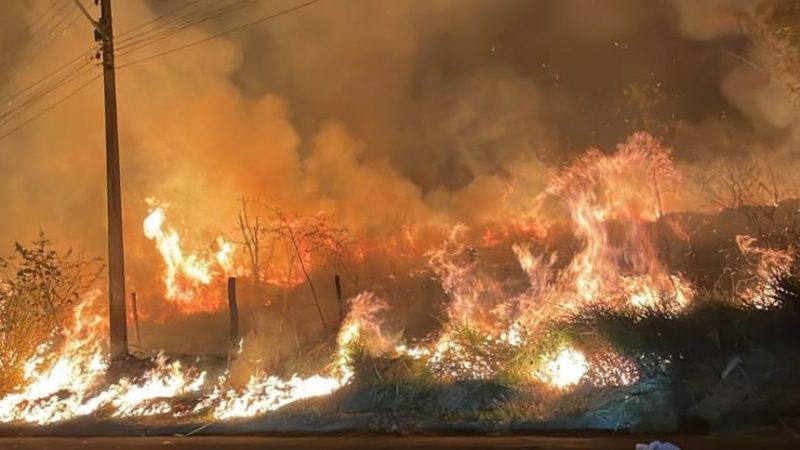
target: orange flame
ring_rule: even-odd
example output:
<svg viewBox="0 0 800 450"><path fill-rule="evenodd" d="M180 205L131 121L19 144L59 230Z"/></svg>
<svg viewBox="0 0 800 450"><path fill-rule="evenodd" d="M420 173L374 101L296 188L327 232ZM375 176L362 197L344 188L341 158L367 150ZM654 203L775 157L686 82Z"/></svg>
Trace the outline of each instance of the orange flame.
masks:
<svg viewBox="0 0 800 450"><path fill-rule="evenodd" d="M794 261L794 251L791 247L785 250L768 248L758 246L756 238L745 235L737 235L736 242L741 254L752 260L751 274L739 282L734 293L748 304L760 309L768 308L774 306L777 286L779 279L789 273Z"/></svg>
<svg viewBox="0 0 800 450"><path fill-rule="evenodd" d="M285 378L263 373L253 374L246 386L232 387L226 374L210 386L204 372L158 356L153 367L140 377L123 379L110 385L103 378L108 367L102 346L105 322L100 315L90 313L89 300L76 307L74 320L58 341L45 346L26 364L23 384L0 401L0 422L49 423L109 410L114 417L135 417L159 415L209 414L220 420L255 416L305 398L328 394L349 383L356 373L349 349L359 343L372 354L402 355L423 361L441 378L493 378L502 369L492 357L530 343L542 325L583 307L600 304L615 308L666 307L676 312L691 303L695 289L678 273L673 273L659 257L657 224L669 203L670 195L679 178L668 152L654 137L639 132L609 155L593 150L554 176L546 192L535 198L534 212L553 201L562 207L577 244L574 251L557 253L537 244L549 231L528 221L511 222L505 226L486 226L473 235L464 225L453 226L441 247L427 253L421 239L407 228L382 245L364 245L355 252L358 259L377 251L391 251L393 255L423 255L448 296L445 324L436 338L419 346L401 342L385 332L384 316L390 305L373 294L364 293L353 298L337 337L337 346L329 370L307 377L296 375ZM144 222L144 234L155 243L164 263L163 280L166 300L182 313L214 311L222 306L221 295L212 295L212 289L226 276L236 271L235 246L222 237L216 238L214 250L192 250L166 219L166 206L149 199L150 212ZM633 365L620 355L608 353L605 363L565 344L529 372L532 377L562 390L584 381L599 385L634 383L638 376ZM792 252L757 247L753 238L741 236L736 239L743 254L753 258L757 283L743 295L756 305L766 304L766 295L793 262ZM527 287L510 292L501 279L481 267L478 256L483 249L472 244L499 245L524 236L511 247L528 281ZM315 250L298 241L293 249L294 265L285 270L265 273L267 281L275 277L285 286L305 280L298 264L313 267ZM187 411L177 411L171 399L189 394L195 396L196 404ZM457 334L465 327L479 331L472 343L481 349L473 352ZM282 216L285 233L295 233L293 218ZM337 245L322 239L314 246Z"/></svg>
<svg viewBox="0 0 800 450"><path fill-rule="evenodd" d="M147 238L154 241L164 263L163 279L166 299L179 310L184 313L213 312L219 310L224 304L222 296L211 289L233 271L234 246L223 237L218 237L216 241L217 248L216 252L186 252L179 233L166 222L165 206L161 205L154 199L147 199L151 211L143 223L144 233Z"/></svg>

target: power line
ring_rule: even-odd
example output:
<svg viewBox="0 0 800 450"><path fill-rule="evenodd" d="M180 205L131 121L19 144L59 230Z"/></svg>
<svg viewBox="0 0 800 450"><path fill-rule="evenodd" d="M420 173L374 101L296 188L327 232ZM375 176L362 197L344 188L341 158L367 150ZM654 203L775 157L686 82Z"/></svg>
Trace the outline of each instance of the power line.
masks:
<svg viewBox="0 0 800 450"><path fill-rule="evenodd" d="M34 30L40 21L44 19L58 4L60 0L55 0L52 4L29 25L28 29L28 33L33 35L37 32ZM0 67L6 61L11 58L18 53L27 46L30 41L25 41L22 46L12 47L0 60Z"/></svg>
<svg viewBox="0 0 800 450"><path fill-rule="evenodd" d="M76 11L70 10L60 19L54 24L49 34L50 34L49 38L40 48L40 52L46 49L75 23L79 16ZM32 53L28 62L38 54ZM68 7L71 5L67 2L64 6Z"/></svg>
<svg viewBox="0 0 800 450"><path fill-rule="evenodd" d="M43 98L62 87L69 84L73 81L82 77L92 71L92 65L77 66L61 80L54 83L41 90L24 101L10 109L0 113L0 128L10 122L16 117L22 114L34 106Z"/></svg>
<svg viewBox="0 0 800 450"><path fill-rule="evenodd" d="M43 30L54 20L60 15L66 11L68 16L70 12L65 10L69 7L69 0L63 0L63 2L56 12L49 18L44 23L41 28L37 30L33 30L33 25L32 28L31 33L35 35ZM66 16L62 16L56 23L57 27L58 22Z"/></svg>
<svg viewBox="0 0 800 450"><path fill-rule="evenodd" d="M39 30L31 31L32 39L29 44L34 47L42 42L41 39L45 39L49 34L50 40L44 45L49 45L49 43L59 35L57 32L59 28L64 22L70 18L75 11L67 10L69 6L69 2L65 1L62 5L42 26ZM66 26L68 27L74 21L74 20ZM47 29L52 22L52 25ZM45 35L40 33L45 32ZM31 57L36 55L34 53Z"/></svg>
<svg viewBox="0 0 800 450"><path fill-rule="evenodd" d="M79 17L73 9L57 20L49 32L49 38L44 42L38 39L41 35L36 36L32 41L31 48L29 55L18 64L15 72L9 74L9 76L4 77L0 85L7 83L25 70L36 57L52 45L52 43L71 27ZM51 18L46 21L42 28L43 29L64 10L64 6L69 6L70 2L65 2ZM64 26L65 21L69 21Z"/></svg>
<svg viewBox="0 0 800 450"><path fill-rule="evenodd" d="M78 57L73 59L69 62L64 64L53 71L5 99L3 103L4 109L0 109L0 126L4 125L14 117L21 114L32 107L42 98L66 84L68 84L92 69L91 60L86 53L81 53Z"/></svg>
<svg viewBox="0 0 800 450"><path fill-rule="evenodd" d="M44 76L6 98L0 105L7 108L0 111L0 126L5 125L34 106L45 96L85 74L78 71L86 68L90 61L87 54L91 49L89 49L56 68ZM52 26L49 31L50 37L39 50L43 51L72 26L79 16L75 16L61 29L62 24L73 15L74 11L65 11L65 7L71 3L67 0L37 29L32 24L31 28L35 43L42 43L38 38L37 33L44 31L52 22ZM23 61L22 70L9 74L5 81L9 81L20 74L36 55L36 53L31 53ZM34 21L34 25L41 23L59 3L55 2L47 10ZM61 19L55 19L60 15ZM81 59L85 59L82 64Z"/></svg>
<svg viewBox="0 0 800 450"><path fill-rule="evenodd" d="M11 49L0 61L0 68L5 68L10 66L17 56L21 54L30 47L34 47L40 42L41 32L64 8L67 3L61 3L61 7L51 15L50 14L58 5L60 0L56 0L51 6L30 25L26 31L28 37L22 40L22 44ZM46 17L48 17L42 26L38 28L36 26Z"/></svg>
<svg viewBox="0 0 800 450"><path fill-rule="evenodd" d="M26 96L22 96L20 100L16 102L11 101L7 103L8 108L0 111L0 118L7 116L13 113L17 110L24 107L32 101L40 97L54 86L57 86L58 84L68 80L84 66L82 65L77 65L73 64L71 70L67 71L67 73L60 78L51 80L47 83L42 85L39 89L35 90L30 94Z"/></svg>
<svg viewBox="0 0 800 450"><path fill-rule="evenodd" d="M63 97L35 115L23 122L4 134L0 136L0 141L6 138L27 125L40 117L76 94L88 86L93 82L101 77L103 73L100 73Z"/></svg>
<svg viewBox="0 0 800 450"><path fill-rule="evenodd" d="M44 11L40 16L31 23L30 28L32 31L40 21L53 9L54 9L59 2L59 0L55 0L51 5L51 6Z"/></svg>
<svg viewBox="0 0 800 450"><path fill-rule="evenodd" d="M177 23L161 30L156 29L138 36L134 36L120 41L120 45L116 46L116 50L128 50L116 56L121 56L131 53L137 50L169 37L182 30L192 27L251 5L264 0L243 0L238 3L224 6L215 10L208 11L208 14L181 23ZM189 15L194 15L198 12L194 12Z"/></svg>
<svg viewBox="0 0 800 450"><path fill-rule="evenodd" d="M115 35L115 37L122 37L153 24L156 23L156 24L162 21L168 17L188 7L198 3L203 0L193 0L193 1L180 5L176 8L172 9L149 20Z"/></svg>
<svg viewBox="0 0 800 450"><path fill-rule="evenodd" d="M213 6L202 9L195 10L173 20L172 24L165 24L159 28L152 29L147 32L121 39L119 49L123 49L139 45L139 44L162 39L180 31L202 23L237 10L261 0L239 0L239 1L221 6L216 8Z"/></svg>
<svg viewBox="0 0 800 450"><path fill-rule="evenodd" d="M304 3L288 8L267 16L246 23L230 29L219 32L202 39L198 40L170 49L117 66L117 70L128 67L179 51L201 44L222 36L233 33L252 26L292 13L317 3L323 0L311 0Z"/></svg>
<svg viewBox="0 0 800 450"><path fill-rule="evenodd" d="M78 62L83 59L87 62L95 56L92 55L98 51L98 47L95 46L84 51L77 55L69 61L58 67L19 91L13 94L2 101L0 105L6 105L11 104L14 100L27 92L48 81L69 67L74 65Z"/></svg>
<svg viewBox="0 0 800 450"><path fill-rule="evenodd" d="M206 37L186 44L119 65L117 70L154 59L204 43L216 38L236 32L241 30L303 9L321 1L322 0L311 0L294 6ZM77 67L59 80L50 84L48 88L43 88L17 108L16 112L5 112L4 115L12 115L0 125L1 126L6 124L46 96L63 86L88 74L89 70L85 67ZM26 126L76 94L101 77L102 73L96 75L42 110L27 119L0 136L0 141ZM28 90L69 66L86 54L84 53L57 69L23 90ZM23 92L19 92L11 97L18 96ZM251 3L259 0L250 0Z"/></svg>
<svg viewBox="0 0 800 450"><path fill-rule="evenodd" d="M53 24L50 30L51 32L57 29L61 22L65 19L70 16L73 11L68 9L69 7L69 0L65 0L62 4L54 14L49 18L45 22L39 30L31 31L35 35L47 29L48 25Z"/></svg>
<svg viewBox="0 0 800 450"><path fill-rule="evenodd" d="M176 17L170 17L168 21L160 20L153 22L153 20L147 21L153 24L146 29L137 33L120 38L118 44L124 45L132 41L153 35L167 30L171 27L179 26L186 23L189 23L204 14L214 10L219 4L223 3L222 0L217 0L208 4L198 5L198 7L190 9L182 13ZM222 8L228 7L231 5L223 5ZM189 5L194 5L198 2L193 2ZM238 2L243 0L233 0Z"/></svg>

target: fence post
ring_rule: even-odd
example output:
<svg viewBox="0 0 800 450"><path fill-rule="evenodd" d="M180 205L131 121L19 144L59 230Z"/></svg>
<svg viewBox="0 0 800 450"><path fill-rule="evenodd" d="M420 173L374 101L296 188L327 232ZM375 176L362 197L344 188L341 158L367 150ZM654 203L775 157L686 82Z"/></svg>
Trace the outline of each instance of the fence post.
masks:
<svg viewBox="0 0 800 450"><path fill-rule="evenodd" d="M228 291L227 289L229 308L229 332L230 346L232 350L237 349L240 341L240 336L238 312L238 308L236 294L236 277L229 277L227 285Z"/></svg>
<svg viewBox="0 0 800 450"><path fill-rule="evenodd" d="M141 345L140 340L140 332L138 312L137 297L136 292L132 292L131 297L131 304L133 317L135 334L136 340L136 344L140 346Z"/></svg>
<svg viewBox="0 0 800 450"><path fill-rule="evenodd" d="M335 286L338 303L339 310L339 314L340 322L344 320L345 315L345 311L342 294L341 283L340 276L336 273L334 278Z"/></svg>

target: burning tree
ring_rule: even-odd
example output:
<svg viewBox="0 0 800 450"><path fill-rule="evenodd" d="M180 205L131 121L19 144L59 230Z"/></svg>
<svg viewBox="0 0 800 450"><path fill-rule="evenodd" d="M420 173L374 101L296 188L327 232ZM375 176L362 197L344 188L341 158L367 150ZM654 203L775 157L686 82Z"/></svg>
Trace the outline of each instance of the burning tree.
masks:
<svg viewBox="0 0 800 450"><path fill-rule="evenodd" d="M311 276L315 267L344 261L348 251L348 234L346 229L335 226L332 216L322 213L307 215L292 215L275 206L242 199L242 207L238 216L240 240L250 261L249 272L255 284L264 281L286 287L304 283L308 285L323 327L327 327L317 291ZM255 204L257 212L253 215L248 210L248 204ZM269 247L269 253L266 260L262 260L262 252ZM259 214L262 210L264 214L264 218Z"/></svg>
<svg viewBox="0 0 800 450"><path fill-rule="evenodd" d="M241 200L241 208L238 214L238 223L241 240L237 242L243 246L249 260L249 270L252 280L255 286L262 281L262 266L264 263L261 258L262 251L264 247L263 240L267 231L261 224L261 219L259 215L252 216L248 211L248 201L244 196ZM266 263L268 265L274 252L274 241L272 242L270 254Z"/></svg>
<svg viewBox="0 0 800 450"><path fill-rule="evenodd" d="M41 233L30 248L16 242L14 255L0 260L0 337L0 390L14 384L22 366L36 351L39 346L59 335L72 309L103 274L104 266L98 259L85 259L79 254L74 254L70 251L60 254L52 249L50 241Z"/></svg>

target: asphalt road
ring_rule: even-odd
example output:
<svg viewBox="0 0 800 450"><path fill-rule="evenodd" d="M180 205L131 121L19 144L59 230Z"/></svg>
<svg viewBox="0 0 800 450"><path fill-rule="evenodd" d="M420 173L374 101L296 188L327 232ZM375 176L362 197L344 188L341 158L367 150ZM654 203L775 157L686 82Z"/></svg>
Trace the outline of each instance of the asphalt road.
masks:
<svg viewBox="0 0 800 450"><path fill-rule="evenodd" d="M389 437L382 436L277 438L273 437L213 437L181 437L167 438L163 437L73 438L0 438L0 449L31 450L35 449L70 450L74 449L89 450L125 450L170 449L203 450L207 449L254 450L306 450L315 449L338 450L363 450L370 449L391 450L464 449L471 450L514 449L537 450L593 449L604 450L633 450L642 439L630 438L561 438L527 437ZM691 436L693 437L673 437L669 439L683 450L745 450L800 449L800 440L781 438L764 438L742 437L712 438Z"/></svg>

